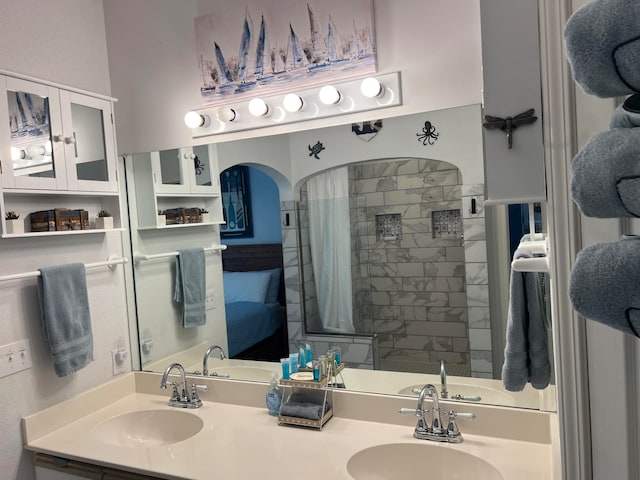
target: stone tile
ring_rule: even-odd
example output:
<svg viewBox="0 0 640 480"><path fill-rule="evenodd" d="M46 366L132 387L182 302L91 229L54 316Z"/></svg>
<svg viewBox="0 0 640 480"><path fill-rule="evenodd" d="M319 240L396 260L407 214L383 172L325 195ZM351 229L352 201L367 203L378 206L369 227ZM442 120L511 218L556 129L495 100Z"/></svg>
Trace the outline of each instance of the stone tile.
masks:
<svg viewBox="0 0 640 480"><path fill-rule="evenodd" d="M466 325L462 323L450 322L406 322L406 335L421 335L441 337L467 337L466 329Z"/></svg>
<svg viewBox="0 0 640 480"><path fill-rule="evenodd" d="M467 262L487 262L487 256L486 241L482 240L482 241L464 241L465 253L465 257Z"/></svg>
<svg viewBox="0 0 640 480"><path fill-rule="evenodd" d="M462 184L462 196L484 196L484 184Z"/></svg>
<svg viewBox="0 0 640 480"><path fill-rule="evenodd" d="M468 354L457 352L430 352L430 358L431 362L438 362L441 360L445 361L449 370L453 374L452 370L454 365L469 365L469 358Z"/></svg>
<svg viewBox="0 0 640 480"><path fill-rule="evenodd" d="M467 308L438 307L427 307L425 312L427 319L431 322L448 322L467 323Z"/></svg>
<svg viewBox="0 0 640 480"><path fill-rule="evenodd" d="M470 348L473 350L491 350L491 330L487 329L483 329L469 328L468 333Z"/></svg>
<svg viewBox="0 0 640 480"><path fill-rule="evenodd" d="M466 282L468 285L481 284L488 284L488 267L486 263L466 263Z"/></svg>
<svg viewBox="0 0 640 480"><path fill-rule="evenodd" d="M456 352L469 353L469 340L465 338L452 338L452 351Z"/></svg>
<svg viewBox="0 0 640 480"><path fill-rule="evenodd" d="M465 248L461 247L446 247L446 261L451 262L465 262Z"/></svg>
<svg viewBox="0 0 640 480"><path fill-rule="evenodd" d="M488 285L467 285L467 302L468 306L473 307L489 307L489 292Z"/></svg>
<svg viewBox="0 0 640 480"><path fill-rule="evenodd" d="M435 277L465 277L465 264L460 262L428 262L424 264L425 275Z"/></svg>
<svg viewBox="0 0 640 480"><path fill-rule="evenodd" d="M410 263L437 262L441 262L446 260L446 248L414 248L400 249L391 249L387 250L387 258L389 262ZM424 273L424 268L423 266L419 269Z"/></svg>
<svg viewBox="0 0 640 480"><path fill-rule="evenodd" d="M453 292L449 294L449 307L467 307L467 293Z"/></svg>
<svg viewBox="0 0 640 480"><path fill-rule="evenodd" d="M442 278L434 277L422 277L418 278L402 278L402 290L406 292L411 291L452 292L463 292L465 287L463 278L457 277L446 277Z"/></svg>
<svg viewBox="0 0 640 480"><path fill-rule="evenodd" d="M472 372L474 373L474 377L478 373L484 373L493 374L492 355L492 351L476 351L472 350L470 353L471 365Z"/></svg>
<svg viewBox="0 0 640 480"><path fill-rule="evenodd" d="M413 306L446 306L450 302L449 297L451 295L457 295L440 292L405 292L399 293L395 292L389 294L390 302L391 305Z"/></svg>
<svg viewBox="0 0 640 480"><path fill-rule="evenodd" d="M383 320L385 319L390 320L415 321L424 321L427 319L426 312L426 307L404 306L393 306L389 305L389 306L374 307L372 313L373 318Z"/></svg>
<svg viewBox="0 0 640 480"><path fill-rule="evenodd" d="M374 291L390 291L401 290L403 285L402 279L397 277L375 277L370 279L371 287Z"/></svg>
<svg viewBox="0 0 640 480"><path fill-rule="evenodd" d="M344 346L342 353L343 362L348 363L354 362L357 363L369 363L373 364L373 350L371 345L353 343Z"/></svg>
<svg viewBox="0 0 640 480"><path fill-rule="evenodd" d="M490 328L490 311L488 307L468 307L469 324L469 328Z"/></svg>
<svg viewBox="0 0 640 480"><path fill-rule="evenodd" d="M413 335L394 335L394 348L401 350L411 350L430 351L434 349L434 344L433 337Z"/></svg>
<svg viewBox="0 0 640 480"><path fill-rule="evenodd" d="M369 209L369 207L384 206L385 204L385 197L383 192L377 192L373 193L370 193L366 195L366 204Z"/></svg>
<svg viewBox="0 0 640 480"><path fill-rule="evenodd" d="M486 240L486 227L484 218L464 218L463 221L463 233L465 242L470 241Z"/></svg>
<svg viewBox="0 0 640 480"><path fill-rule="evenodd" d="M443 186L443 200L449 201L456 200L462 200L462 194L461 185L453 185L451 186Z"/></svg>

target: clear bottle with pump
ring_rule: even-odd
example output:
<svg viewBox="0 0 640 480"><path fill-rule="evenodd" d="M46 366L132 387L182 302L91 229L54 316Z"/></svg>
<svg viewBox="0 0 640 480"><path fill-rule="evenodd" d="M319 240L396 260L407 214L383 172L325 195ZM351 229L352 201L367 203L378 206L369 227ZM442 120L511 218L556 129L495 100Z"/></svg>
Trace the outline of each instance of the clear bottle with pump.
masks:
<svg viewBox="0 0 640 480"><path fill-rule="evenodd" d="M272 376L266 396L266 406L267 406L269 415L278 417L282 401L282 393L279 388L277 374L273 371Z"/></svg>

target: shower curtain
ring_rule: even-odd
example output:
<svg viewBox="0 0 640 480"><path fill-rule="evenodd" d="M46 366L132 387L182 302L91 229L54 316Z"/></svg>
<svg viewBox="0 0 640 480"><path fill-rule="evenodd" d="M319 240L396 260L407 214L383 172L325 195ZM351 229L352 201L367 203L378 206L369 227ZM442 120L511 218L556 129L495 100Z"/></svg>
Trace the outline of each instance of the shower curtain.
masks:
<svg viewBox="0 0 640 480"><path fill-rule="evenodd" d="M348 175L347 166L313 176L308 182L308 200L309 224L312 264L315 280L320 318L324 331L335 333L355 333L352 310L351 258Z"/></svg>

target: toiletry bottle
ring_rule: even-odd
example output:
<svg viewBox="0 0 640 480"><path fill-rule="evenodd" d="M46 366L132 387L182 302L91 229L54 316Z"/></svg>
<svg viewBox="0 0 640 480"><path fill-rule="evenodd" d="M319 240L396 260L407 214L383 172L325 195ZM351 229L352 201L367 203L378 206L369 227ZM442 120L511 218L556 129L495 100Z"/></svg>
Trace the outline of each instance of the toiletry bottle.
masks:
<svg viewBox="0 0 640 480"><path fill-rule="evenodd" d="M267 406L269 415L274 416L279 416L280 407L282 402L282 394L278 387L278 383L277 374L273 371L272 376L266 396L266 406Z"/></svg>

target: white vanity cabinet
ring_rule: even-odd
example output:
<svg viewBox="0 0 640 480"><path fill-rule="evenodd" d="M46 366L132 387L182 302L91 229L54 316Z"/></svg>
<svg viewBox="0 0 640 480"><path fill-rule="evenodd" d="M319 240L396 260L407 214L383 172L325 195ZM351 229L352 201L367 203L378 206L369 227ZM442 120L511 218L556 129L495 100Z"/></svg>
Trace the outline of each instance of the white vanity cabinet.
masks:
<svg viewBox="0 0 640 480"><path fill-rule="evenodd" d="M115 469L103 467L73 460L69 460L62 458L40 453L35 453L33 459L36 472L36 480L160 480L159 478L146 475L123 471Z"/></svg>
<svg viewBox="0 0 640 480"><path fill-rule="evenodd" d="M138 229L143 230L223 224L222 203L215 145L205 145L194 147L174 149L133 155L127 167L132 173L134 186ZM178 208L197 208L208 211L207 218L202 218L199 223L188 223L166 224L167 220L158 214L167 210Z"/></svg>
<svg viewBox="0 0 640 480"><path fill-rule="evenodd" d="M76 233L94 233L105 230L92 228L99 210L107 210L112 215L115 227L120 228L120 208L115 139L112 111L112 99L99 95L23 77L6 72L0 72L0 208L2 237L29 235L44 235ZM86 229L63 231L30 232L30 214L39 211L51 211L57 209L86 210L89 222ZM20 227L17 231L5 218L9 211L19 215Z"/></svg>

